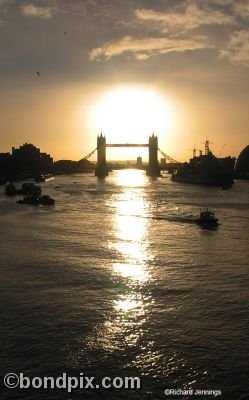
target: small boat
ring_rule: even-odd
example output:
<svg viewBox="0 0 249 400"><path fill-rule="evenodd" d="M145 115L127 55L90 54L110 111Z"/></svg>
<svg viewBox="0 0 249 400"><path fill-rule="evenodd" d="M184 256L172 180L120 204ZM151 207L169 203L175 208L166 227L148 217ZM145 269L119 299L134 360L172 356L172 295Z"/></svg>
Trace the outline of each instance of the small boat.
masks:
<svg viewBox="0 0 249 400"><path fill-rule="evenodd" d="M204 227L216 227L219 225L218 220L215 216L215 214L214 212L209 210L210 209L206 209L201 211L199 216L196 220L196 223L201 226Z"/></svg>
<svg viewBox="0 0 249 400"><path fill-rule="evenodd" d="M8 196L12 196L16 195L17 191L15 186L11 181L7 184L6 185L5 190L5 194Z"/></svg>
<svg viewBox="0 0 249 400"><path fill-rule="evenodd" d="M48 195L44 195L40 197L39 198L39 203L42 205L53 205L55 204L55 200Z"/></svg>
<svg viewBox="0 0 249 400"><path fill-rule="evenodd" d="M17 201L15 202L18 204L23 204L34 205L38 205L40 204L39 199L39 197L35 196L33 196L27 195L29 196L25 196L24 198Z"/></svg>
<svg viewBox="0 0 249 400"><path fill-rule="evenodd" d="M55 204L55 200L49 196L48 195L38 196L34 195L32 196L28 195L30 196L25 196L24 198L17 201L16 203L19 204L38 205L43 205L48 206L53 205Z"/></svg>
<svg viewBox="0 0 249 400"><path fill-rule="evenodd" d="M34 177L36 183L39 183L47 181L46 180L45 176L42 174L38 175Z"/></svg>
<svg viewBox="0 0 249 400"><path fill-rule="evenodd" d="M29 196L35 196L37 197L41 195L41 187L37 185L36 185L32 182L25 182L24 184L23 182L21 189L19 189L15 192L18 194L21 194Z"/></svg>

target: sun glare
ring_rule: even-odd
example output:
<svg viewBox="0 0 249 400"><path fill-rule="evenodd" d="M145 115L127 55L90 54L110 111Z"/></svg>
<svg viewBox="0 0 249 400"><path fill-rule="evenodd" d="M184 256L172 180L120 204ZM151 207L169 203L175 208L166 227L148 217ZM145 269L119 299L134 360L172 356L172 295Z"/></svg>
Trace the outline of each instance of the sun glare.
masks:
<svg viewBox="0 0 249 400"><path fill-rule="evenodd" d="M149 135L154 132L158 135L165 135L169 131L172 124L172 116L170 111L170 107L166 100L156 91L143 89L129 86L130 87L120 87L106 93L102 96L94 107L92 115L93 126L97 133L102 132L106 135L109 142L118 143L147 143Z"/></svg>

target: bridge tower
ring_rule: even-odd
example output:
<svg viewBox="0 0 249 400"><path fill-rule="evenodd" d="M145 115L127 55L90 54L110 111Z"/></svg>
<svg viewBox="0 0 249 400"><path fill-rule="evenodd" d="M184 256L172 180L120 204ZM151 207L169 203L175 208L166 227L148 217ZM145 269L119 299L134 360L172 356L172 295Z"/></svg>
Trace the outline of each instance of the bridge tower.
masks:
<svg viewBox="0 0 249 400"><path fill-rule="evenodd" d="M95 176L97 176L99 178L103 178L108 175L108 170L106 162L106 137L102 135L102 132L101 135L97 137L97 165L95 171Z"/></svg>
<svg viewBox="0 0 249 400"><path fill-rule="evenodd" d="M149 138L149 165L147 169L146 174L149 176L156 177L160 176L160 169L158 161L158 154L157 156L158 148L158 137L154 135L154 132Z"/></svg>

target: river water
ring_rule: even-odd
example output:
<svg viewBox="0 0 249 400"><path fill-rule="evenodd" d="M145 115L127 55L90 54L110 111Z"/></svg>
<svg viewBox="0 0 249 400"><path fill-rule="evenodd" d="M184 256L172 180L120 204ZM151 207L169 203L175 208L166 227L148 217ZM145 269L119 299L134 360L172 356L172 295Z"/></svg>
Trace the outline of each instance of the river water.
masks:
<svg viewBox="0 0 249 400"><path fill-rule="evenodd" d="M95 376L99 382L104 377L140 377L141 390L100 389L77 389L71 394L64 390L36 390L5 389L1 380L1 399L177 399L213 399L215 390L223 393L216 398L228 400L248 399L249 311L248 305L249 291L248 265L249 253L249 182L238 182L230 190L172 183L168 177L152 180L143 171L121 170L112 172L105 181L98 181L94 176L86 175L60 176L42 184L43 192L55 198L55 207L37 207L15 204L16 198L4 197L4 188L0 187L1 240L0 245L0 313L1 343L0 348L1 378L8 373L24 374L30 377L58 376L64 372L71 376ZM186 221L189 217L197 215L201 206L214 209L221 223L217 230L206 230ZM167 395L163 392L168 389L192 389L205 390L204 395Z"/></svg>

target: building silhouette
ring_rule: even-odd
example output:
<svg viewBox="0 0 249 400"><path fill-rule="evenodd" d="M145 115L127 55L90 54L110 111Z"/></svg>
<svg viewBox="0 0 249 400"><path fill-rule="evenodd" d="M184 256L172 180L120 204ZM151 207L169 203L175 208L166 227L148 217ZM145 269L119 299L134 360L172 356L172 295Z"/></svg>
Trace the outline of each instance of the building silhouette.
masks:
<svg viewBox="0 0 249 400"><path fill-rule="evenodd" d="M140 156L138 157L137 158L137 163L136 164L138 169L139 167L139 169L143 168L143 166L142 157Z"/></svg>
<svg viewBox="0 0 249 400"><path fill-rule="evenodd" d="M33 176L34 177L41 174L45 174L52 173L54 165L52 157L48 154L41 152L39 148L36 147L32 144L25 143L18 148L13 147L11 153L0 153L0 175L1 179L11 179L17 177L21 175Z"/></svg>
<svg viewBox="0 0 249 400"><path fill-rule="evenodd" d="M235 174L236 178L241 179L249 179L249 145L242 150L236 162L235 169Z"/></svg>
<svg viewBox="0 0 249 400"><path fill-rule="evenodd" d="M12 159L15 169L16 170L22 173L32 173L36 174L45 173L49 173L53 172L53 159L50 155L41 152L39 148L37 148L32 144L25 143L17 149L13 147L12 150Z"/></svg>

